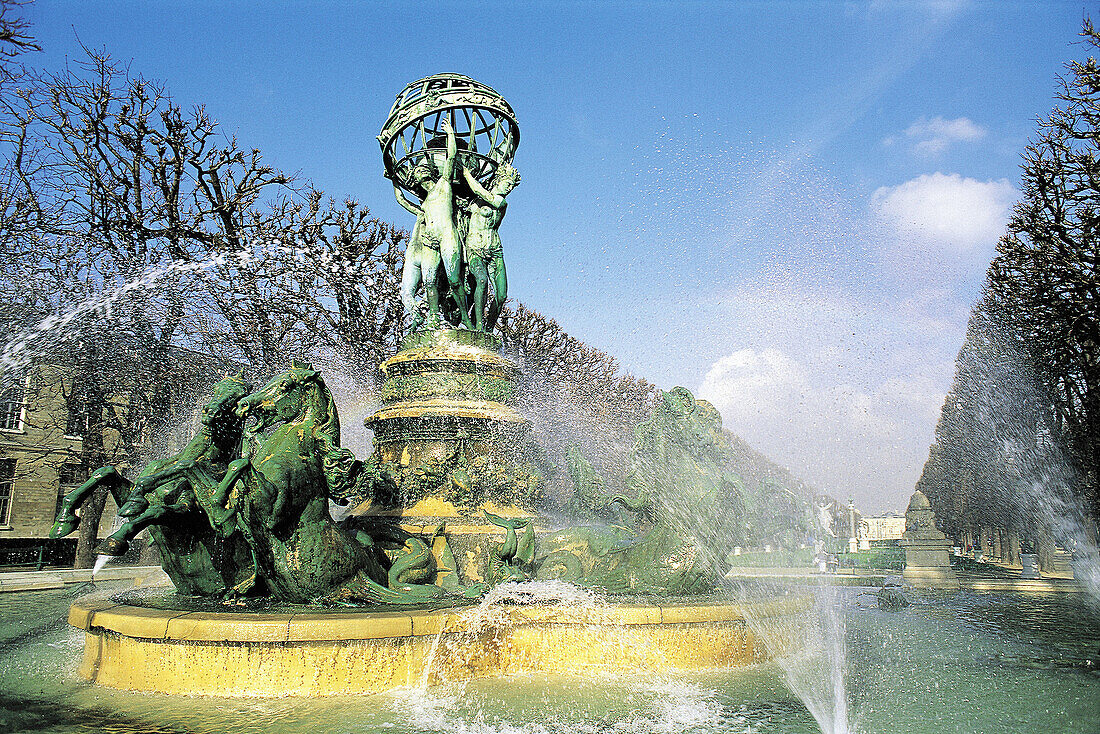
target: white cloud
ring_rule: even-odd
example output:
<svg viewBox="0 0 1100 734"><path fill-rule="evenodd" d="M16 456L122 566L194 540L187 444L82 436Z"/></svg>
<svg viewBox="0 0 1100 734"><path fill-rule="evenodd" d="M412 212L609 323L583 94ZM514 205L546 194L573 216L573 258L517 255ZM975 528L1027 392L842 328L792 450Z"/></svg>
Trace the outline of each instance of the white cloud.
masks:
<svg viewBox="0 0 1100 734"><path fill-rule="evenodd" d="M988 133L987 129L965 117L946 119L940 116L930 118L921 118L912 123L902 134L915 153L927 156L935 156L941 154L952 144L962 142L973 142L983 139ZM897 138L887 138L884 142L889 145L897 142Z"/></svg>
<svg viewBox="0 0 1100 734"><path fill-rule="evenodd" d="M729 350L714 357L699 384L699 394L713 402L723 415L726 427L815 487L843 500L852 494L862 511L903 511L926 460L942 401L954 373L954 359L965 332L970 303L945 288L875 291L867 288L879 275L865 270L866 282L855 287L834 281L814 284L803 270L751 280L723 295L721 312L707 319L715 331L699 338L722 343Z"/></svg>
<svg viewBox="0 0 1100 734"><path fill-rule="evenodd" d="M874 212L903 242L917 244L947 254L991 254L996 241L1003 232L1018 191L1006 179L985 181L937 172L923 175L894 187L881 187L873 195L871 204Z"/></svg>
<svg viewBox="0 0 1100 734"><path fill-rule="evenodd" d="M777 462L786 465L815 486L841 499L852 496L864 511L900 510L911 492L925 460L932 429L945 393L942 381L919 373L885 379L871 389L819 379L804 361L774 348L759 350L741 349L713 363L698 391L701 397L711 401L721 412L726 426Z"/></svg>

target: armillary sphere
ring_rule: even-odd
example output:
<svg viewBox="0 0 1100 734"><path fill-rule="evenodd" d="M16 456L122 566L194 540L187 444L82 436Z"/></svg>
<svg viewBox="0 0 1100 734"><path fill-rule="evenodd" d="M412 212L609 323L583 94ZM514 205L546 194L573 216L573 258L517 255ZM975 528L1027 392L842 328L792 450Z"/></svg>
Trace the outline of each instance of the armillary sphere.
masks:
<svg viewBox="0 0 1100 734"><path fill-rule="evenodd" d="M382 149L386 176L411 193L418 194L418 187L411 177L412 169L423 160L430 157L438 169L445 155L446 137L443 127L444 120L449 122L455 132L463 164L486 187L499 165L511 161L518 145L520 134L513 110L504 98L490 87L464 75L444 73L430 76L407 85L398 96L377 139Z"/></svg>

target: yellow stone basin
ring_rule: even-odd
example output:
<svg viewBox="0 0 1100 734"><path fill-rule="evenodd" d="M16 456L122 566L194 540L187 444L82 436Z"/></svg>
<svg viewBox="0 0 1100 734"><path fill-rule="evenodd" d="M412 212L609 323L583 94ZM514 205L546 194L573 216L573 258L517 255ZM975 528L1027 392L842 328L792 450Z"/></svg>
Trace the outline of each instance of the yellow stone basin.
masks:
<svg viewBox="0 0 1100 734"><path fill-rule="evenodd" d="M244 697L316 696L374 693L417 684L541 673L585 675L615 672L735 668L763 660L766 654L746 623L746 615L759 622L796 615L811 607L811 599L800 596L742 605L697 603L660 606L616 605L588 607L534 605L411 611L311 611L280 613L219 613L153 609L97 600L78 600L70 609L69 623L85 631L84 657L78 673L88 680L113 688L175 694Z"/></svg>

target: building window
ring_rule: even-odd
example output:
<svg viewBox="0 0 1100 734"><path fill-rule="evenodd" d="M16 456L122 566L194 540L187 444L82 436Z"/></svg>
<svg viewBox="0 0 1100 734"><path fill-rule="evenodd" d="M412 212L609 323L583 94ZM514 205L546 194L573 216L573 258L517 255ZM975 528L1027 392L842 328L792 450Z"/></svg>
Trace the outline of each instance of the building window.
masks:
<svg viewBox="0 0 1100 734"><path fill-rule="evenodd" d="M0 385L0 430L9 431L22 431L24 426L27 379L25 375L13 375L6 378Z"/></svg>
<svg viewBox="0 0 1100 734"><path fill-rule="evenodd" d="M85 465L78 463L63 463L59 468L59 482L62 484L80 484L87 480L88 476L88 471Z"/></svg>
<svg viewBox="0 0 1100 734"><path fill-rule="evenodd" d="M0 526L6 527L10 525L10 517L12 496L15 477L16 465L16 459L0 459Z"/></svg>

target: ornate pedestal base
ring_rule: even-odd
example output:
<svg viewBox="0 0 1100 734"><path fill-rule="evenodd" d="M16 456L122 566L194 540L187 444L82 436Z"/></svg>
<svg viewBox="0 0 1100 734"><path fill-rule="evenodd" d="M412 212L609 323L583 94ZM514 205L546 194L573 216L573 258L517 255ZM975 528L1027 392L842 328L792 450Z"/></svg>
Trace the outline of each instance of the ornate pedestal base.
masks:
<svg viewBox="0 0 1100 734"><path fill-rule="evenodd" d="M954 570L950 564L950 542L946 540L926 539L911 539L903 538L898 544L905 549L905 566L902 579L915 586L924 586L954 590L959 588L959 583Z"/></svg>
<svg viewBox="0 0 1100 734"><path fill-rule="evenodd" d="M526 455L529 424L512 406L518 367L500 354L501 339L490 334L460 329L415 332L406 339L399 353L379 365L384 377L382 392L383 406L364 422L373 431L377 454L400 476L399 492L392 502L376 501L363 513L369 518L399 523L407 531L426 534L445 522L447 540L463 584L487 580L490 542L503 542L507 530L487 519L485 511L517 524L534 517L533 502L541 488L541 477L530 468ZM437 543L437 561L443 562L444 549Z"/></svg>

